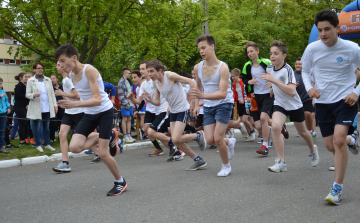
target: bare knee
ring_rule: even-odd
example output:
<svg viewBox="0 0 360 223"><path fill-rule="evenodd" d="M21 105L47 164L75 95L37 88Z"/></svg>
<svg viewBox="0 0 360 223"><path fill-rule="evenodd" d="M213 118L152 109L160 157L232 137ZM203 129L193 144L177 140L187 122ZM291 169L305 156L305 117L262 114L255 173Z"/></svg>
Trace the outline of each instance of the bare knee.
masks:
<svg viewBox="0 0 360 223"><path fill-rule="evenodd" d="M173 143L173 144L177 145L182 144L182 142L181 137L177 138L179 137L172 137L171 139Z"/></svg>
<svg viewBox="0 0 360 223"><path fill-rule="evenodd" d="M156 131L150 128L148 128L147 132L148 136L153 137L155 136L153 135L157 132Z"/></svg>
<svg viewBox="0 0 360 223"><path fill-rule="evenodd" d="M218 145L219 145L224 142L224 138L223 137L215 136L214 139L215 144Z"/></svg>
<svg viewBox="0 0 360 223"><path fill-rule="evenodd" d="M273 123L272 126L272 132L276 133L280 133L282 128L282 125L281 125L277 123Z"/></svg>
<svg viewBox="0 0 360 223"><path fill-rule="evenodd" d="M70 143L69 148L72 153L80 153L82 150L82 146L81 148L78 144L72 143Z"/></svg>
<svg viewBox="0 0 360 223"><path fill-rule="evenodd" d="M328 150L329 151L334 153L335 151L334 146L332 142L326 142L325 140L324 144L325 146Z"/></svg>
<svg viewBox="0 0 360 223"><path fill-rule="evenodd" d="M60 131L59 134L59 139L62 140L66 139L67 135L67 133L66 135L64 131Z"/></svg>
<svg viewBox="0 0 360 223"><path fill-rule="evenodd" d="M334 134L333 143L334 147L340 148L346 144L346 137L336 136Z"/></svg>

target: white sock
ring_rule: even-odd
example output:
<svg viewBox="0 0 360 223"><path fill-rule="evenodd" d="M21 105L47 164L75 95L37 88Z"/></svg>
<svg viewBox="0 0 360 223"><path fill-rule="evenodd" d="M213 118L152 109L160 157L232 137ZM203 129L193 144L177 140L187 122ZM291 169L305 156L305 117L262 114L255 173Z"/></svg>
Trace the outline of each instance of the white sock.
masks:
<svg viewBox="0 0 360 223"><path fill-rule="evenodd" d="M309 131L312 135L313 131L312 130Z"/></svg>
<svg viewBox="0 0 360 223"><path fill-rule="evenodd" d="M121 139L118 139L117 143L120 144L121 143Z"/></svg>
<svg viewBox="0 0 360 223"><path fill-rule="evenodd" d="M230 168L230 162L227 164L222 164L222 168Z"/></svg>
<svg viewBox="0 0 360 223"><path fill-rule="evenodd" d="M115 180L115 182L119 183L123 183L124 181L123 177L122 176L119 180Z"/></svg>
<svg viewBox="0 0 360 223"><path fill-rule="evenodd" d="M263 145L267 146L265 147L268 148L268 142L263 142Z"/></svg>
<svg viewBox="0 0 360 223"><path fill-rule="evenodd" d="M351 146L355 145L356 141L356 140L351 134L350 136L351 140L350 145Z"/></svg>
<svg viewBox="0 0 360 223"><path fill-rule="evenodd" d="M312 133L315 137L316 133L314 130Z"/></svg>
<svg viewBox="0 0 360 223"><path fill-rule="evenodd" d="M339 184L335 182L334 182L333 186L335 187L335 185L339 185L341 188L342 190L343 188L343 184Z"/></svg>

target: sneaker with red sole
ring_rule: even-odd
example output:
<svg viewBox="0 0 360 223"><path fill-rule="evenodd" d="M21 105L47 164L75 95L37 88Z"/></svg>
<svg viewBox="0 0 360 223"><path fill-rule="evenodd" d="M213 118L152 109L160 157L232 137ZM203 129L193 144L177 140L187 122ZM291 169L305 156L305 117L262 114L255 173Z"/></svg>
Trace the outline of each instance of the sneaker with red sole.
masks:
<svg viewBox="0 0 360 223"><path fill-rule="evenodd" d="M111 134L111 138L109 144L109 152L111 156L115 156L117 155L119 151L119 147L117 142L118 140L118 132L116 128L113 128Z"/></svg>
<svg viewBox="0 0 360 223"><path fill-rule="evenodd" d="M114 196L119 195L125 191L128 187L127 183L126 182L124 178L124 181L121 183L114 182L114 186L113 187L107 194L107 196Z"/></svg>
<svg viewBox="0 0 360 223"><path fill-rule="evenodd" d="M31 144L34 144L35 142L33 138L31 138L30 141Z"/></svg>
<svg viewBox="0 0 360 223"><path fill-rule="evenodd" d="M289 137L289 134L287 130L285 123L282 128L281 132L285 138L286 139L290 138Z"/></svg>
<svg viewBox="0 0 360 223"><path fill-rule="evenodd" d="M262 146L259 150L255 151L259 154L263 155L268 156L268 148L264 145L262 145Z"/></svg>

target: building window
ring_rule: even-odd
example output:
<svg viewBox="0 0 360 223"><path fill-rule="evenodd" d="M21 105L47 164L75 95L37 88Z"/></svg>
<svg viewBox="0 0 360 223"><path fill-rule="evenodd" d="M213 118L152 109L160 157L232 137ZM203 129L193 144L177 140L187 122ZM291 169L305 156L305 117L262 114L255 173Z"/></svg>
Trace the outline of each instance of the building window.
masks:
<svg viewBox="0 0 360 223"><path fill-rule="evenodd" d="M21 64L20 62L21 65L26 65L27 63L27 61L25 60L21 60Z"/></svg>
<svg viewBox="0 0 360 223"><path fill-rule="evenodd" d="M9 64L14 64L15 65L16 64L16 60L14 60L10 59L9 62Z"/></svg>
<svg viewBox="0 0 360 223"><path fill-rule="evenodd" d="M4 59L0 59L0 64L4 64Z"/></svg>

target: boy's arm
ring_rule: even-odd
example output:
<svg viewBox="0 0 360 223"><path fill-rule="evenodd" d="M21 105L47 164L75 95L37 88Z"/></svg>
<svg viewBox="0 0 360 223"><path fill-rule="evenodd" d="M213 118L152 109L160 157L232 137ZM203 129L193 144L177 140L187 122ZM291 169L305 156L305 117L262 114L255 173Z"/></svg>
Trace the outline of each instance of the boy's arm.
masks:
<svg viewBox="0 0 360 223"><path fill-rule="evenodd" d="M264 80L266 80L274 84L281 90L285 93L292 97L294 97L296 94L296 81L294 84L292 79L290 82L289 79L287 84L282 83L274 78L271 74L270 71L267 75L266 73L260 75L260 78Z"/></svg>
<svg viewBox="0 0 360 223"><path fill-rule="evenodd" d="M172 82L178 82L186 84L189 84L191 89L195 88L196 86L193 80L189 78L181 76L176 73L172 72L167 72L167 76L168 80L170 80Z"/></svg>
<svg viewBox="0 0 360 223"><path fill-rule="evenodd" d="M102 100L101 97L98 84L97 83L97 79L99 75L100 75L96 69L91 66L88 66L85 71L85 74L88 80L91 92L93 97L90 99L83 101L71 101L65 98L63 99L65 100L59 100L57 104L63 108L84 107L91 107L101 105Z"/></svg>
<svg viewBox="0 0 360 223"><path fill-rule="evenodd" d="M151 95L149 93L145 92L144 91L143 95L147 101L156 106L159 106L160 104L160 93L157 88L156 85L156 81L153 81L154 94L154 98L151 98Z"/></svg>

